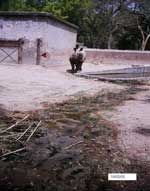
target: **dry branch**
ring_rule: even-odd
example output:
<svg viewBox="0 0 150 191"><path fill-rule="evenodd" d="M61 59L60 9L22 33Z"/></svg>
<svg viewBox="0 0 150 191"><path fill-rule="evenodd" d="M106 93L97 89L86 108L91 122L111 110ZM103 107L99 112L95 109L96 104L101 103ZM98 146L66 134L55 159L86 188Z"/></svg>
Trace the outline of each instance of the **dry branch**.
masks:
<svg viewBox="0 0 150 191"><path fill-rule="evenodd" d="M39 127L41 123L41 120L34 129L28 138L27 138L26 142L28 142L34 134Z"/></svg>
<svg viewBox="0 0 150 191"><path fill-rule="evenodd" d="M1 158L8 157L9 155L16 154L18 152L20 152L26 149L27 148L20 148L22 149L17 149L17 150L6 153L1 156L0 157Z"/></svg>
<svg viewBox="0 0 150 191"><path fill-rule="evenodd" d="M27 132L32 126L33 124L32 122L29 127L16 139L16 141L20 140Z"/></svg>
<svg viewBox="0 0 150 191"><path fill-rule="evenodd" d="M75 143L64 148L64 150L67 150L74 146L78 145L79 144L83 143L83 141L78 141L80 142Z"/></svg>
<svg viewBox="0 0 150 191"><path fill-rule="evenodd" d="M19 121L18 121L14 124L9 127L5 130L1 132L0 133L2 133L6 132L16 126L20 123L27 119L30 115L25 116L23 119L22 119Z"/></svg>
<svg viewBox="0 0 150 191"><path fill-rule="evenodd" d="M13 133L15 134L8 135L0 136L0 138L5 138L17 136L23 134L21 133Z"/></svg>

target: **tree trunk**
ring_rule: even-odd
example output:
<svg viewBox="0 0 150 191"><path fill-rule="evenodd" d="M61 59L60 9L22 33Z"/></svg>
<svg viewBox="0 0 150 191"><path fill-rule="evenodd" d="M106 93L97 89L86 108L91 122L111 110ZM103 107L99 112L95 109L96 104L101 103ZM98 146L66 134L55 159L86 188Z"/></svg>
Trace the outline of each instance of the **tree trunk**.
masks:
<svg viewBox="0 0 150 191"><path fill-rule="evenodd" d="M150 37L150 33L146 38L144 42L143 41L142 50L144 51L146 48L147 43Z"/></svg>
<svg viewBox="0 0 150 191"><path fill-rule="evenodd" d="M140 31L142 39L141 48L141 49L143 52L146 48L146 46L150 37L150 34L147 34L145 35L143 30L141 26L138 22L137 20L138 29L140 30Z"/></svg>
<svg viewBox="0 0 150 191"><path fill-rule="evenodd" d="M109 35L108 41L107 48L110 49L112 48L113 36L111 32Z"/></svg>

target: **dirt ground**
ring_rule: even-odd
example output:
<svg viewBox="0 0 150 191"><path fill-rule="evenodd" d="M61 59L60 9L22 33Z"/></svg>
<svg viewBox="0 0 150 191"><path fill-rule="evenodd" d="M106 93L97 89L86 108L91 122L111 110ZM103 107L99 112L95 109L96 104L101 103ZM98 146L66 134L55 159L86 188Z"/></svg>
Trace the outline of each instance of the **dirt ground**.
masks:
<svg viewBox="0 0 150 191"><path fill-rule="evenodd" d="M118 130L118 126L110 120L105 118L103 114L112 111L114 112L116 107L121 107L124 103L133 100L133 97L141 93L146 91L145 87L133 85L127 85L129 87L118 92L106 92L102 94L98 93L89 97L82 96L76 100L72 99L58 104L51 105L45 109L37 110L33 112L10 112L1 110L0 117L1 155L13 150L20 148L25 147L25 150L14 155L10 155L6 157L1 157L0 166L0 190L16 191L28 190L33 191L37 190L42 191L50 191L54 190L61 191L73 191L77 190L84 191L121 191L148 191L150 186L149 179L150 166L148 162L138 160L126 155L125 151L120 149L118 142L118 137L120 133ZM115 173L113 172L132 173L138 173L138 181L124 182L108 182L108 173ZM31 123L37 124L38 121L43 121L39 129L29 142L25 142L29 135L28 133L21 139L17 142L18 133L24 132ZM28 114L30 115L28 119L22 123L11 129L6 134L2 133L4 129L15 123Z"/></svg>
<svg viewBox="0 0 150 191"><path fill-rule="evenodd" d="M150 143L148 139L149 135L149 96L150 90L149 81L142 85L136 82L132 83L112 84L114 83L103 82L80 78L66 72L67 66L57 67L47 68L43 66L31 66L29 71L29 66L1 65L0 76L0 83L1 87L0 102L2 106L0 110L0 190L5 191L74 191L78 190L83 191L149 191L150 185L150 165L149 163ZM137 173L138 177L138 181L124 182L108 182L108 173L118 173ZM84 68L84 71L93 70L101 70L124 67L126 66L100 66L87 64ZM28 140L33 130L39 123L40 125L29 141ZM23 149L20 153L4 155L18 149ZM23 136L23 134L30 126L32 127ZM25 120L19 123L25 116L28 116ZM6 131L9 126L11 128Z"/></svg>
<svg viewBox="0 0 150 191"><path fill-rule="evenodd" d="M115 108L116 109L112 112L107 112L104 114L108 117L105 118L108 119L114 123L117 127L119 131L118 139L118 143L121 147L121 149L125 151L130 157L137 158L140 160L146 161L150 162L150 138L149 140L150 132L150 86L146 86L146 91L144 91L140 92L133 96L131 100L126 101L121 105Z"/></svg>
<svg viewBox="0 0 150 191"><path fill-rule="evenodd" d="M121 88L119 86L112 84L101 82L93 81L73 76L65 71L71 66L54 66L48 67L32 65L3 64L0 64L0 105L6 109L13 111L15 110L24 111L42 108L44 106L48 103L60 102L67 99L80 96L85 94L89 95L96 92L107 90L111 91L117 89ZM84 71L88 71L89 69L94 70L100 70L107 68L103 66L96 66L91 64L84 64Z"/></svg>

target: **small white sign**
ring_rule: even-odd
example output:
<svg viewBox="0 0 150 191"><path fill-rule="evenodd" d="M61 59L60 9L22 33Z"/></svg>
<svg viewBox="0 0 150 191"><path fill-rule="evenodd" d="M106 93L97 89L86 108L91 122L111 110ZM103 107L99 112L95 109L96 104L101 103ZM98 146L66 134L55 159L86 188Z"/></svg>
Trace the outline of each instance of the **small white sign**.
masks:
<svg viewBox="0 0 150 191"><path fill-rule="evenodd" d="M111 181L136 181L137 179L137 174L133 173L109 173L108 176L108 180Z"/></svg>

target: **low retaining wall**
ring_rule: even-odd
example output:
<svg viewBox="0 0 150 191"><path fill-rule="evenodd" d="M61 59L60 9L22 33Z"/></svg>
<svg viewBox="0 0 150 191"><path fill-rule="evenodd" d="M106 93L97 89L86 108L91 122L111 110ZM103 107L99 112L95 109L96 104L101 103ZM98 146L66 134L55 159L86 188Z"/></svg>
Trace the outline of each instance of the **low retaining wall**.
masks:
<svg viewBox="0 0 150 191"><path fill-rule="evenodd" d="M140 51L116 50L97 49L96 49L86 49L87 58L86 62L90 63L99 64L124 64L135 65L139 65L150 64L150 51Z"/></svg>

